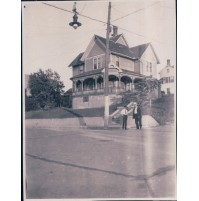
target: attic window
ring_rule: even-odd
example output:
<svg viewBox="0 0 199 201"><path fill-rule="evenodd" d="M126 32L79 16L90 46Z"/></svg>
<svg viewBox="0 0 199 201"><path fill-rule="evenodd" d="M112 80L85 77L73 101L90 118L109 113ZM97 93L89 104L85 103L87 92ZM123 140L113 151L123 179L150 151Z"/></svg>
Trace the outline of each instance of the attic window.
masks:
<svg viewBox="0 0 199 201"><path fill-rule="evenodd" d="M99 57L97 57L93 58L93 67L94 71L96 69L102 68L102 60L101 56Z"/></svg>

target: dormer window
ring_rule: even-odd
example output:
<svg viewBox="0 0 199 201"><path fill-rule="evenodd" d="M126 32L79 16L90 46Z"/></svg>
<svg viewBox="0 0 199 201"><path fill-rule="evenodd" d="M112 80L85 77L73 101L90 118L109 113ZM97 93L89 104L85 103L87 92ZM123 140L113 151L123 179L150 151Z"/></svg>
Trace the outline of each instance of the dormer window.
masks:
<svg viewBox="0 0 199 201"><path fill-rule="evenodd" d="M99 57L97 57L93 58L93 67L94 71L96 69L102 68L102 59L100 55Z"/></svg>

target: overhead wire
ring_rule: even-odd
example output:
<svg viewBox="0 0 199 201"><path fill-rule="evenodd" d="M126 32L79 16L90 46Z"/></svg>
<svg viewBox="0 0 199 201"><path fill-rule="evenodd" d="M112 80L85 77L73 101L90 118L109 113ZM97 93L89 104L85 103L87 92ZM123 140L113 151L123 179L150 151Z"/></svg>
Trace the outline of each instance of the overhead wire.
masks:
<svg viewBox="0 0 199 201"><path fill-rule="evenodd" d="M151 7L155 5L160 3L161 2L156 2L146 7L142 8L139 9L125 15L116 19L115 19L110 22L114 22L124 18L128 16L136 13Z"/></svg>
<svg viewBox="0 0 199 201"><path fill-rule="evenodd" d="M92 20L105 24L103 23L107 23L101 20L95 19L97 18L93 18L89 16L88 16L78 13L77 12L78 15L89 19ZM51 4L46 3L42 2L44 4L48 6L49 6L65 11L71 13L73 13L73 11L69 11L69 10L58 7Z"/></svg>
<svg viewBox="0 0 199 201"><path fill-rule="evenodd" d="M116 19L111 21L110 25L115 26L115 25L111 23L114 22L124 18L128 16L141 11L142 10L146 9L155 5L161 2L156 2L144 8L139 9L128 14ZM105 24L103 25L107 24L107 22L94 18L78 13L78 15L86 18L92 20L99 22ZM124 28L118 26L116 26L122 30L126 31L135 35L146 38L150 38L141 34L136 33ZM54 5L42 2L44 4L48 6L54 7L54 8L62 10L66 12L73 13L73 12L66 9L65 9L55 6ZM152 39L150 39L159 43L163 43L163 42Z"/></svg>

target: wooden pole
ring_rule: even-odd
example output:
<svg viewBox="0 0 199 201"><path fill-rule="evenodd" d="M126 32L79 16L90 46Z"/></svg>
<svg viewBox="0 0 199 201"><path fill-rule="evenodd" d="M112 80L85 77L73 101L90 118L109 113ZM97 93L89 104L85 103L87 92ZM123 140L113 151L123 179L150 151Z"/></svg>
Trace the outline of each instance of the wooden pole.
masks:
<svg viewBox="0 0 199 201"><path fill-rule="evenodd" d="M109 124L109 75L108 70L110 59L109 42L110 26L111 7L111 2L109 2L108 11L107 29L106 36L106 53L105 68L104 83L105 81L104 90L104 99L105 103L104 116L104 127L105 129L108 128Z"/></svg>

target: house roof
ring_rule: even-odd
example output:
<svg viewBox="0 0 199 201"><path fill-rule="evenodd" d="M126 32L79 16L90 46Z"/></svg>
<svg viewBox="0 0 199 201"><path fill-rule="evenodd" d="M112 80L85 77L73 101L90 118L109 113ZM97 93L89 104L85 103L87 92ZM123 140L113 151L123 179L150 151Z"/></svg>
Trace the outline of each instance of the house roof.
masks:
<svg viewBox="0 0 199 201"><path fill-rule="evenodd" d="M151 43L147 43L145 44L140 45L130 48L130 49L133 53L133 54L136 58L140 58L144 52L150 44Z"/></svg>
<svg viewBox="0 0 199 201"><path fill-rule="evenodd" d="M81 61L81 58L84 52L80 53L69 65L69 67L72 66L77 66L82 64L85 63Z"/></svg>
<svg viewBox="0 0 199 201"><path fill-rule="evenodd" d="M132 51L135 58L141 58L141 57L147 48L150 46L154 54L158 64L160 63L159 59L156 54L154 50L152 45L150 44L152 43L147 43L145 44L144 44L132 47L129 49Z"/></svg>
<svg viewBox="0 0 199 201"><path fill-rule="evenodd" d="M118 43L113 42L118 40L117 35L116 37L115 35L114 40L110 40L109 43L109 48L111 52L111 53L121 55L119 56L127 57L131 59L135 58L134 57L134 56L129 47ZM105 48L106 46L106 39L102 37L96 35L96 38L101 41L101 42L104 46Z"/></svg>
<svg viewBox="0 0 199 201"><path fill-rule="evenodd" d="M123 35L121 34L118 35L110 38L109 43L109 49L111 53L116 55L128 58L134 60L135 58L137 59L141 58L141 57L145 51L149 46L150 45L154 53L158 63L159 63L159 60L151 44L149 43L144 44L129 48L128 46L117 43L117 40ZM100 36L96 35L94 35L94 39L93 39L105 52L106 48L106 39ZM83 56L85 52L82 52L71 62L69 66L76 66L80 65L84 63L85 62L80 59L85 56Z"/></svg>
<svg viewBox="0 0 199 201"><path fill-rule="evenodd" d="M97 74L101 73L104 68L99 68L101 69L98 69L90 71L85 72L72 77L71 79L83 77Z"/></svg>
<svg viewBox="0 0 199 201"><path fill-rule="evenodd" d="M112 40L114 42L115 42L123 35L121 34L114 36L109 39Z"/></svg>

